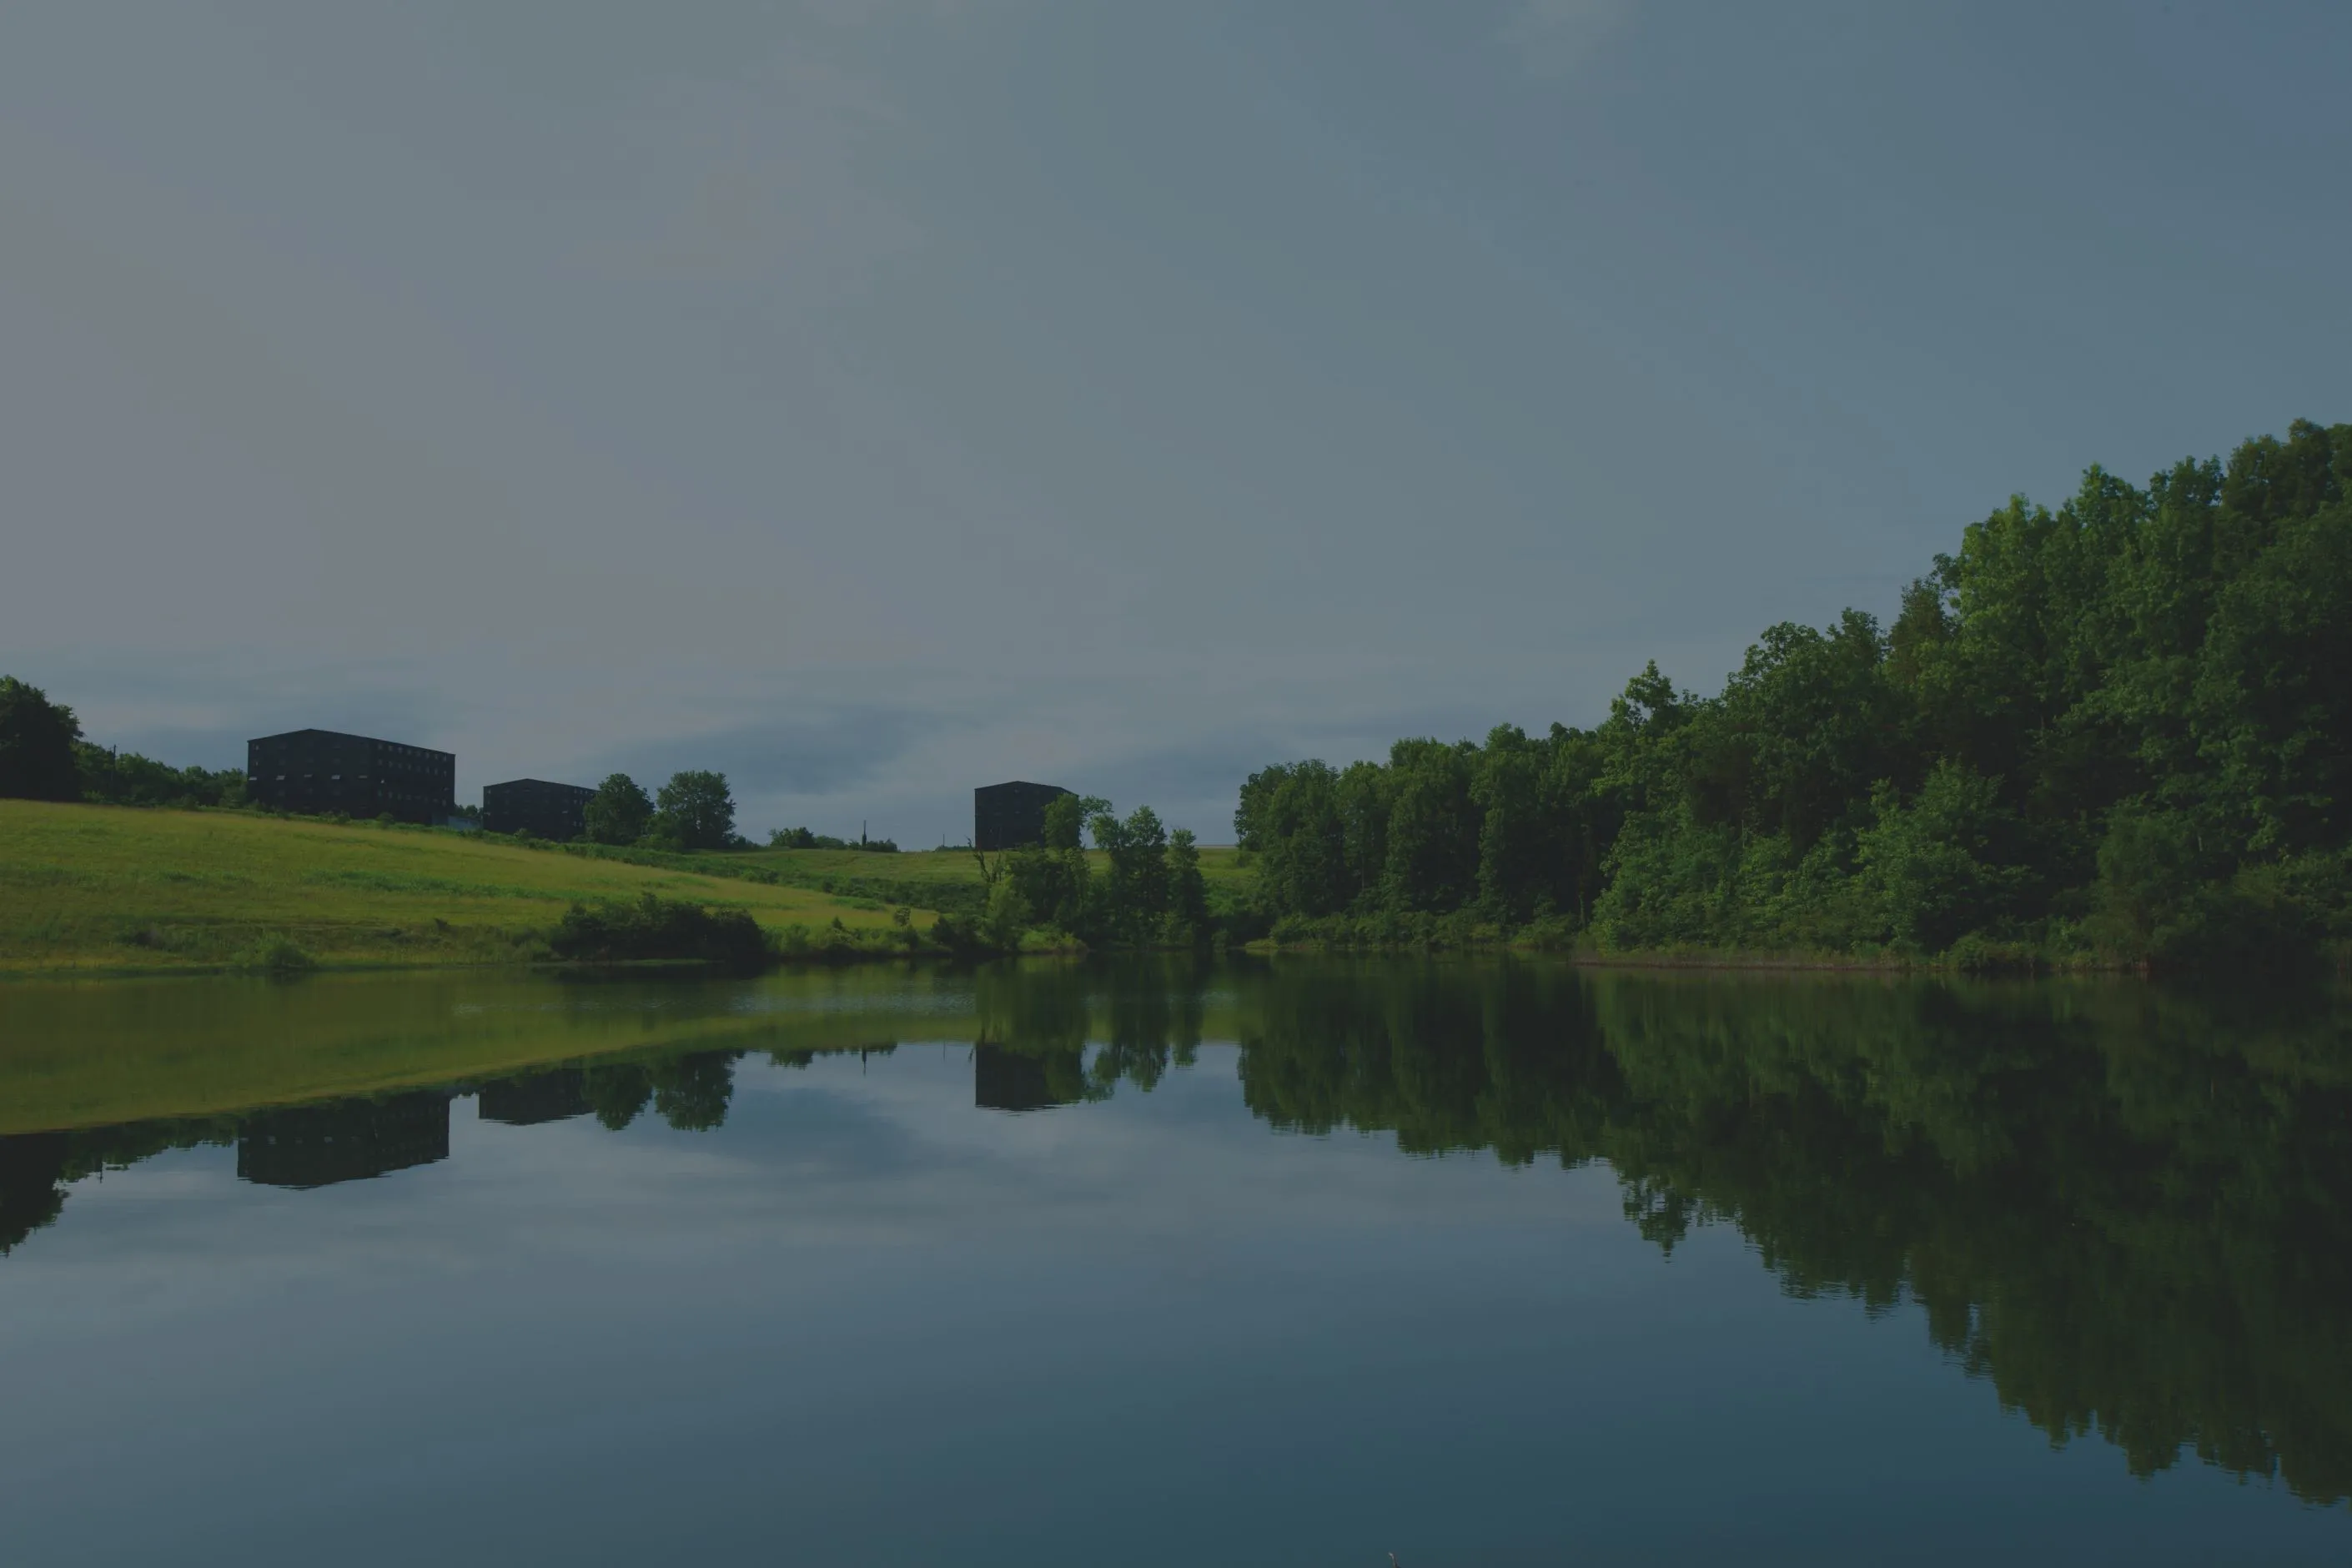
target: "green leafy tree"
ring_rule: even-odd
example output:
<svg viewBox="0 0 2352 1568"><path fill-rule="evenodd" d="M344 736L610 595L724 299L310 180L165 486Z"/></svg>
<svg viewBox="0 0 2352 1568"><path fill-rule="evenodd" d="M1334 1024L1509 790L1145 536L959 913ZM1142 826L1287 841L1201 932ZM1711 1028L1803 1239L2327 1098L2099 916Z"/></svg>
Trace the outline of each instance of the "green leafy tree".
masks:
<svg viewBox="0 0 2352 1568"><path fill-rule="evenodd" d="M608 845L625 845L636 843L650 826L655 805L641 786L625 773L608 774L584 807L585 837L592 842Z"/></svg>
<svg viewBox="0 0 2352 1568"><path fill-rule="evenodd" d="M711 771L682 771L673 774L658 792L654 831L686 850L703 850L727 848L734 837L735 806L724 773Z"/></svg>
<svg viewBox="0 0 2352 1568"><path fill-rule="evenodd" d="M1190 829L1177 828L1169 833L1165 859L1168 892L1167 931L1170 941L1181 945L1197 944L1209 934L1211 918L1195 837Z"/></svg>
<svg viewBox="0 0 2352 1568"><path fill-rule="evenodd" d="M174 767L135 752L123 752L80 741L75 747L81 798L110 804L145 805L239 805L245 803L245 776L242 770L207 770L198 766Z"/></svg>
<svg viewBox="0 0 2352 1568"><path fill-rule="evenodd" d="M47 700L45 692L11 676L0 676L0 796L50 801L72 801L81 797L76 746L82 731L71 708Z"/></svg>
<svg viewBox="0 0 2352 1568"><path fill-rule="evenodd" d="M1081 849L1084 826L1095 816L1110 810L1110 802L1100 797L1065 793L1047 804L1044 815L1042 843L1046 849L1059 851L1076 851Z"/></svg>
<svg viewBox="0 0 2352 1568"><path fill-rule="evenodd" d="M1148 806L1139 806L1123 820L1106 810L1093 816L1090 826L1097 847L1106 853L1108 863L1101 889L1102 927L1114 941L1140 945L1156 941L1167 915L1169 897L1168 837L1158 815Z"/></svg>

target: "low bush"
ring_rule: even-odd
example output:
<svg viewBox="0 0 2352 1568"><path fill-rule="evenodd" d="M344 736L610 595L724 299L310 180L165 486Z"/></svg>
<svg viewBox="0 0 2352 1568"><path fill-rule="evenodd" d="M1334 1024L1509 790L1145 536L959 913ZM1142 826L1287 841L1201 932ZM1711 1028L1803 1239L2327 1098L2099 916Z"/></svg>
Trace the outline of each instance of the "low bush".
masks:
<svg viewBox="0 0 2352 1568"><path fill-rule="evenodd" d="M258 939L239 954L234 967L245 972L283 976L305 973L316 967L316 960L289 938L281 934Z"/></svg>
<svg viewBox="0 0 2352 1568"><path fill-rule="evenodd" d="M740 971L765 967L775 955L768 938L748 912L739 909L713 909L689 902L667 900L648 892L635 903L610 901L592 906L574 903L558 924L548 943L552 955L562 960L609 963L657 960L701 962Z"/></svg>

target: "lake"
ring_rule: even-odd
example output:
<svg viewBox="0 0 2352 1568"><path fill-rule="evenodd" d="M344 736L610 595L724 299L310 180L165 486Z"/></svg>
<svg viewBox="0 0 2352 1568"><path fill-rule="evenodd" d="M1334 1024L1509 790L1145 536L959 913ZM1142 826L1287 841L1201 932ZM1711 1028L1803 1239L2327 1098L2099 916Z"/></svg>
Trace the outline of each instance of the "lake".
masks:
<svg viewBox="0 0 2352 1568"><path fill-rule="evenodd" d="M0 984L0 1561L24 1564L649 1563L1363 1564L1982 1563L2343 1563L2352 1552L2352 1008L2341 991L2201 996L2138 984L1600 972L1539 962L1282 960L852 970L740 980L456 973Z"/></svg>

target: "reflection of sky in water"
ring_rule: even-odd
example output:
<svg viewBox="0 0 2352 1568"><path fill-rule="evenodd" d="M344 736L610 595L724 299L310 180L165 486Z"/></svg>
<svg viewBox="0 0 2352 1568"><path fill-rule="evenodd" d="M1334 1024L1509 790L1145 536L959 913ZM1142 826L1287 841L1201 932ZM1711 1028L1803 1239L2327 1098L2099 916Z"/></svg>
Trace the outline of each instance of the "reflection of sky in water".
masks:
<svg viewBox="0 0 2352 1568"><path fill-rule="evenodd" d="M1727 1226L1700 1231L1667 1258L1633 1231L1607 1170L1505 1169L1487 1154L1407 1160L1386 1135L1277 1135L1241 1106L1232 1048L1211 1046L1151 1092L1019 1117L974 1110L968 1048L957 1044L783 1068L744 1058L724 1129L688 1135L646 1116L617 1135L587 1119L510 1128L454 1106L447 1162L304 1193L236 1183L230 1149L173 1152L75 1186L67 1219L0 1264L0 1549L20 1563L611 1562L1384 1563L1735 1561L2341 1561L2348 1521L2189 1463L2140 1482L2099 1442L2061 1451L1943 1361L1908 1311L1873 1321L1851 1300L1793 1301Z"/></svg>

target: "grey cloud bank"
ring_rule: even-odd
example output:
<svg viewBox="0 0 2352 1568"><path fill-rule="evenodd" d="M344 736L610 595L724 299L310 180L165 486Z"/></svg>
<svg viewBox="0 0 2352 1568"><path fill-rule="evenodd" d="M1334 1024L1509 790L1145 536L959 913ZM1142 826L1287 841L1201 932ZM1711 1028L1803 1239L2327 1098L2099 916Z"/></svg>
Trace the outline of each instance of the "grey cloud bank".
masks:
<svg viewBox="0 0 2352 1568"><path fill-rule="evenodd" d="M1217 840L1246 770L1289 754L1361 755L1397 734L1591 721L1644 658L1710 688L1763 625L1873 608L2013 489L2055 500L2091 460L2131 474L2344 407L2346 207L2320 199L2352 151L2335 82L2352 22L2329 7L1657 8L1622 4L1098 7L1008 5L412 6L363 12L243 4L15 8L0 56L1 665L76 704L95 737L220 765L246 735L301 723L386 729L460 753L462 794L492 778L716 764L736 775L747 824L961 837L972 784L1032 775L1154 805Z"/></svg>

